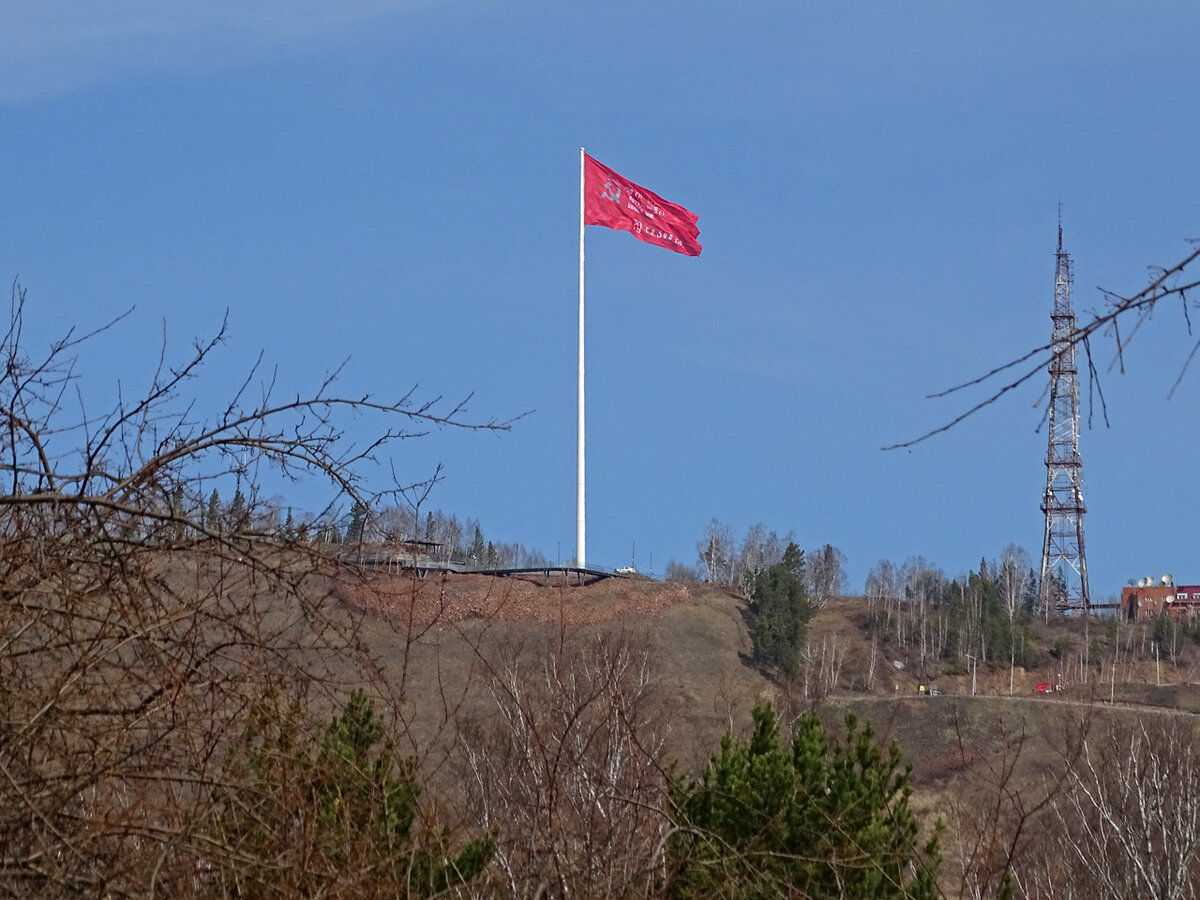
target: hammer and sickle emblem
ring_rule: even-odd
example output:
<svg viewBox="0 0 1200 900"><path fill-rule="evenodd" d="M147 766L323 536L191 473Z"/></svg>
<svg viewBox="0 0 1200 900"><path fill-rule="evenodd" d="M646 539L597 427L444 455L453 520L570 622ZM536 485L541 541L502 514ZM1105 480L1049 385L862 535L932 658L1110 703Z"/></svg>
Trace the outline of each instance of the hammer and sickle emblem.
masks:
<svg viewBox="0 0 1200 900"><path fill-rule="evenodd" d="M614 202L619 202L621 194L621 189L619 185L616 185L610 180L605 183L603 194L604 199L608 199Z"/></svg>

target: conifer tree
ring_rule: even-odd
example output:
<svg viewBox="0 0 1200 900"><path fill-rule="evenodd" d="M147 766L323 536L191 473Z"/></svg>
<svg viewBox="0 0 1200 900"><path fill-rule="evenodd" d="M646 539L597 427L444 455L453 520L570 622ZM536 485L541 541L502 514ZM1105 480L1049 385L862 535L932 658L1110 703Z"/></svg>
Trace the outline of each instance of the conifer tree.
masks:
<svg viewBox="0 0 1200 900"><path fill-rule="evenodd" d="M753 709L754 730L748 742L724 736L719 753L712 756L698 779L680 778L671 785L678 830L668 845L668 895L679 898L707 897L754 898L782 897L935 898L938 860L937 831L923 843L919 821L909 807L909 770L894 744L884 753L874 741L870 727L860 727L853 716L847 716L845 740L831 739L813 712L799 718L790 745L781 739L775 713L768 704Z"/></svg>
<svg viewBox="0 0 1200 900"><path fill-rule="evenodd" d="M477 523L474 528L474 534L469 551L469 556L473 567L480 567L485 562L486 546L480 527Z"/></svg>
<svg viewBox="0 0 1200 900"><path fill-rule="evenodd" d="M476 837L456 848L446 833L420 827L418 803L421 793L415 763L398 758L386 735L385 725L364 691L355 690L340 713L318 735L306 736L299 709L281 710L272 698L266 698L258 710L258 720L246 735L244 761L235 760L226 780L231 787L220 812L219 834L236 864L219 878L238 895L262 895L267 889L304 896L375 894L379 896L422 897L437 895L478 877L495 851L492 837ZM261 861L261 868L246 864L248 860Z"/></svg>
<svg viewBox="0 0 1200 900"><path fill-rule="evenodd" d="M752 610L755 616L753 641L755 656L759 661L778 668L791 675L797 668L800 650L803 645L812 608L809 602L804 575L804 554L795 543L789 543L782 560L756 577L752 600Z"/></svg>
<svg viewBox="0 0 1200 900"><path fill-rule="evenodd" d="M205 521L206 526L211 530L220 530L222 525L221 519L222 503L217 489L214 488L208 500L207 510Z"/></svg>
<svg viewBox="0 0 1200 900"><path fill-rule="evenodd" d="M232 530L237 531L245 528L247 524L247 506L245 496L239 486L235 491L235 494L230 504L229 511L229 525Z"/></svg>
<svg viewBox="0 0 1200 900"><path fill-rule="evenodd" d="M367 511L365 506L361 503L356 502L353 506L349 523L347 527L346 536L347 541L355 541L360 542L364 539L364 535L367 516Z"/></svg>

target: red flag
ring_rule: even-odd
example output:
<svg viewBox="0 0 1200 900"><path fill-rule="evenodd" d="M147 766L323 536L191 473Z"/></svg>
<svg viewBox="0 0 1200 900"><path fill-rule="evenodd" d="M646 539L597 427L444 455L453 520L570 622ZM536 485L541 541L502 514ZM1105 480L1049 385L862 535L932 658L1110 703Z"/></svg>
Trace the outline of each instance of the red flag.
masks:
<svg viewBox="0 0 1200 900"><path fill-rule="evenodd" d="M631 182L585 154L585 224L598 225L629 231L640 240L692 256L701 255L701 245L698 240L697 215L678 205L665 200L654 193Z"/></svg>

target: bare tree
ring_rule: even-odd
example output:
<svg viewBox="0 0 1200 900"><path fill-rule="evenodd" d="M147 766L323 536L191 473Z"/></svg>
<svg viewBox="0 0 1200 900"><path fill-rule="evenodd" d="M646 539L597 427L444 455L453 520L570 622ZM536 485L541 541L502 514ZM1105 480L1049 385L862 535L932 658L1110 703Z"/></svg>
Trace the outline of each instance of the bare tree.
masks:
<svg viewBox="0 0 1200 900"><path fill-rule="evenodd" d="M899 575L894 564L884 558L868 574L865 586L868 609L871 614L877 614L881 611L886 618L890 619L901 592Z"/></svg>
<svg viewBox="0 0 1200 900"><path fill-rule="evenodd" d="M845 574L846 560L844 552L826 543L823 547L806 554L806 573L808 577L810 599L817 608L824 608L832 597L842 593L845 586Z"/></svg>
<svg viewBox="0 0 1200 900"><path fill-rule="evenodd" d="M1123 898L1155 897L1164 900L1186 900L1200 896L1200 766L1195 735L1190 726L1176 717L1152 723L1142 719L1125 728L1114 724L1099 739L1085 741L1081 752L1071 761L1066 791L1052 804L1057 821L1046 859L1026 876L1027 896L1067 896L1070 890L1077 896Z"/></svg>
<svg viewBox="0 0 1200 900"><path fill-rule="evenodd" d="M733 537L730 527L714 518L710 522L697 546L700 559L705 569L707 581L714 584L727 585L732 583L735 554Z"/></svg>
<svg viewBox="0 0 1200 900"><path fill-rule="evenodd" d="M667 563L665 571L665 579L668 581L698 581L702 579L700 573L697 569L685 565L673 559Z"/></svg>
<svg viewBox="0 0 1200 900"><path fill-rule="evenodd" d="M664 732L650 645L626 633L559 634L558 638L531 647L508 645L499 661L489 664L493 712L463 726L459 735L466 756L469 793L479 822L501 835L496 856L503 883L496 888L511 897L625 897L649 892L666 830Z"/></svg>
<svg viewBox="0 0 1200 900"><path fill-rule="evenodd" d="M750 527L741 548L737 553L734 581L743 594L748 597L753 593L756 579L771 566L781 561L787 545L791 540L791 535L781 538L775 531L769 531L763 523L756 523Z"/></svg>
<svg viewBox="0 0 1200 900"><path fill-rule="evenodd" d="M900 573L905 601L901 612L911 620L910 629L913 641L918 643L921 675L925 674L925 667L940 655L942 634L937 621L939 608L947 589L947 582L943 573L920 556L907 560Z"/></svg>
<svg viewBox="0 0 1200 900"><path fill-rule="evenodd" d="M983 746L975 742L956 711L954 723L959 759L965 771L960 786L950 792L947 814L947 872L958 882L956 896L968 900L1011 897L1017 883L1028 884L1030 871L1045 861L1043 849L1052 806L1065 787L1068 763L1076 759L1091 725L1090 710L1081 718L1064 721L1062 744L1052 753L1048 735L1028 731L1024 720L1013 723L1000 717Z"/></svg>
<svg viewBox="0 0 1200 900"><path fill-rule="evenodd" d="M1015 620L1031 591L1033 579L1033 571L1028 553L1023 548L1011 543L1005 549L1001 560L997 577L997 588L1001 602L1011 624Z"/></svg>
<svg viewBox="0 0 1200 900"><path fill-rule="evenodd" d="M331 506L314 521L314 532L331 522L340 504L371 503L365 470L389 445L442 425L495 430L508 422L469 423L462 406L416 401L415 390L390 401L336 392L337 370L320 381L312 394L279 397L273 374L255 363L234 395L206 417L200 379L223 343L225 327L172 363L164 346L145 389L131 396L123 387L106 409L85 408L76 357L82 344L101 340L115 323L85 334L70 331L39 355L24 343L25 292L14 286L8 327L0 337L0 475L6 484L0 497L0 680L0 894L86 896L195 893L201 874L242 864L210 829L230 786L215 790L259 699L278 691L322 717L349 670L360 683L376 670L356 635L354 620L329 601L329 578L337 564L320 547L274 526L264 513L263 479L318 478L331 488ZM217 485L242 500L241 513L213 520L206 511ZM375 429L375 437L355 444L337 422L348 415ZM346 885L362 872L340 873Z"/></svg>
<svg viewBox="0 0 1200 900"><path fill-rule="evenodd" d="M736 582L743 595L750 596L753 592L755 581L761 573L777 560L768 560L767 529L763 523L755 523L748 531L737 558L736 573Z"/></svg>

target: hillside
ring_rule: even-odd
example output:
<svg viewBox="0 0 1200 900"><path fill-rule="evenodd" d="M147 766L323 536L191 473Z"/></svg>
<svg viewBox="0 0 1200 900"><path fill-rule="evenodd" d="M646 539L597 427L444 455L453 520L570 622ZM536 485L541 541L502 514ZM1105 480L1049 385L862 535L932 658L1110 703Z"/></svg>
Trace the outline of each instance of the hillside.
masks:
<svg viewBox="0 0 1200 900"><path fill-rule="evenodd" d="M593 643L615 638L644 652L653 670L657 700L670 710L670 746L679 759L701 758L700 749L714 747L725 729L745 716L758 699L775 696L776 686L749 662L750 644L742 602L725 591L701 584L667 583L638 578L610 578L579 586L536 578L449 574L421 580L383 576L338 584L337 594L350 610L366 614L359 620L360 636L385 663L385 680L408 702L415 746L445 733L450 719L480 715L489 706L487 678L518 658L534 669L565 642Z"/></svg>
<svg viewBox="0 0 1200 900"><path fill-rule="evenodd" d="M565 642L616 636L647 649L659 701L669 713L667 745L673 758L690 767L715 748L724 730L745 728L750 707L764 699L791 713L813 706L833 722L849 711L872 723L883 738L897 741L914 766L917 783L937 792L993 750L1000 736L1017 732L1042 745L1036 756L1043 759L1063 744L1063 727L1097 717L1200 712L1196 654L1190 646L1176 649L1176 664L1153 657L1153 625L1108 624L1083 618L1031 623L1040 664L1034 668L980 665L974 673L960 661L927 662L922 676L917 652L872 640L864 598L836 597L812 617L801 672L785 683L753 664L746 601L726 590L703 584L614 577L582 586L531 578L449 575L418 581L402 576L379 576L338 584L338 595L349 608L366 614L359 622L364 638L386 662L387 679L407 701L415 742L446 733L448 720L461 713L477 715L487 706L486 678L518 657L531 667ZM1037 693L1036 685L1061 680L1060 693ZM937 685L939 696L921 696L920 684Z"/></svg>
<svg viewBox="0 0 1200 900"><path fill-rule="evenodd" d="M1195 645L1184 630L1156 624L1063 619L1019 622L1010 662L1020 653L1028 666L980 664L974 671L962 655L921 653L936 645L928 629L950 627L943 609L923 620L902 603L885 612L860 597L836 597L813 615L797 673L781 680L754 664L746 599L706 584L611 578L582 586L531 578L448 575L419 581L405 576L370 575L337 581L334 596L382 667L409 752L420 761L428 795L443 817L462 823L495 823L507 830L506 859L524 859L538 873L550 844L555 863L592 878L655 858L667 773L698 773L728 730L745 737L755 703L771 700L785 723L805 710L814 710L835 737L849 714L870 725L882 745L895 744L911 767L911 805L929 835L941 824L939 892L946 897L1002 897L1005 872L1023 881L1017 896L1061 896L1064 884L1088 877L1106 850L1073 868L1070 834L1089 813L1072 807L1082 771L1120 787L1143 778L1128 765L1167 766L1166 756L1151 764L1144 755L1177 750L1170 789L1150 789L1153 800L1191 810L1200 779L1189 766L1200 706ZM1160 819L1129 820L1128 829L1174 841ZM1061 681L1062 691L1038 692L1038 683ZM996 632L978 631L973 639L994 641Z"/></svg>

